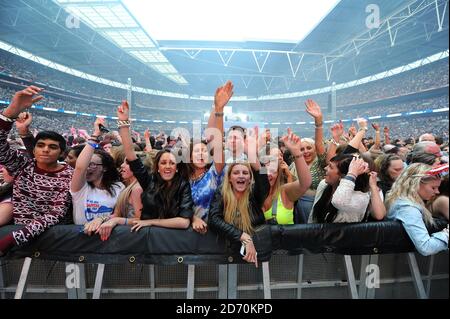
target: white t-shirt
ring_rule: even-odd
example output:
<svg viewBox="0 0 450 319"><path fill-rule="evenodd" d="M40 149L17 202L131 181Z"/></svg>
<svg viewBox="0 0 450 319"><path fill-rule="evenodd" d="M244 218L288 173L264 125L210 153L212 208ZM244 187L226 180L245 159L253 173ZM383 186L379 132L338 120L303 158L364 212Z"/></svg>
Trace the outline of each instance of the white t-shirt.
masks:
<svg viewBox="0 0 450 319"><path fill-rule="evenodd" d="M90 187L87 182L80 191L76 192L71 191L73 207L73 216L74 224L78 225L82 225L99 217L108 216L112 214L119 195L125 187L122 183L116 183L113 187L116 196L112 196L105 190Z"/></svg>

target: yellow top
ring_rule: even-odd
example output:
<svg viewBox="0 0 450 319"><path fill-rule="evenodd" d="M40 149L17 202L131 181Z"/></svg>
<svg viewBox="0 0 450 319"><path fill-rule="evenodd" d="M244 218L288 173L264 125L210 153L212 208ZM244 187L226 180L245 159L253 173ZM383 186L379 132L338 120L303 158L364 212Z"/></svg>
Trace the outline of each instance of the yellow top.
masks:
<svg viewBox="0 0 450 319"><path fill-rule="evenodd" d="M276 219L278 224L283 225L285 225L294 224L293 207L292 209L284 208L283 203L281 197L281 193L278 198L277 205ZM273 218L272 211L272 207L264 213L265 219L269 220Z"/></svg>

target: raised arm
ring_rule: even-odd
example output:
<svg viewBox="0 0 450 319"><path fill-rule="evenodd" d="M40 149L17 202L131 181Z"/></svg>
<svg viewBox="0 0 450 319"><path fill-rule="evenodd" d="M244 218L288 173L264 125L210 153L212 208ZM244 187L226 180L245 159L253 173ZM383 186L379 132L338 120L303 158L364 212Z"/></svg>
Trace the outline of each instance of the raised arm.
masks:
<svg viewBox="0 0 450 319"><path fill-rule="evenodd" d="M127 101L122 101L122 104L118 108L117 112L119 132L122 142L126 158L129 161L133 161L137 159L136 155L133 148L133 144L130 132L131 123L129 119L129 106Z"/></svg>
<svg viewBox="0 0 450 319"><path fill-rule="evenodd" d="M372 216L377 220L382 220L385 218L386 214L386 209L382 197L381 199L380 190L377 185L377 173L375 172L371 172L369 181L371 196L370 203L370 207L369 211L370 211Z"/></svg>
<svg viewBox="0 0 450 319"><path fill-rule="evenodd" d="M328 145L327 152L326 162L329 163L329 162L336 154L337 147L339 146L343 132L343 127L342 123L339 123L335 124L330 128L332 137L331 143Z"/></svg>
<svg viewBox="0 0 450 319"><path fill-rule="evenodd" d="M384 144L387 145L387 144L391 144L390 135L390 131L389 127L385 126L384 129Z"/></svg>
<svg viewBox="0 0 450 319"><path fill-rule="evenodd" d="M21 139L26 148L28 155L32 158L34 158L34 152L33 154L34 146L34 137L30 130L29 129L32 122L32 114L28 112L23 112L21 113L20 113L15 123L16 127L16 128Z"/></svg>
<svg viewBox="0 0 450 319"><path fill-rule="evenodd" d="M149 128L147 128L144 133L145 145L146 145L144 151L147 152L151 152L153 149L151 145L151 141L150 140L151 134Z"/></svg>
<svg viewBox="0 0 450 319"><path fill-rule="evenodd" d="M88 142L88 146L84 147L77 159L75 168L71 182L71 186L70 188L72 192L78 192L83 188L86 183L86 178L87 170L90 164L91 159L94 153L95 149L99 148L98 141L99 136L102 134L99 127L99 124L104 124L104 119L100 118L97 118L94 124L94 132Z"/></svg>
<svg viewBox="0 0 450 319"><path fill-rule="evenodd" d="M225 164L225 161L223 147L222 138L224 134L224 108L227 104L233 95L233 85L231 81L227 81L226 85L219 87L216 91L214 101L214 127L219 130L221 138L219 141L214 140L213 143L221 143L213 149L220 149L221 151L220 162L215 161L214 163L217 173L221 174Z"/></svg>
<svg viewBox="0 0 450 319"><path fill-rule="evenodd" d="M380 129L380 125L377 123L372 123L372 126L375 130L375 142L373 146L373 148L378 150L381 149L381 142Z"/></svg>
<svg viewBox="0 0 450 319"><path fill-rule="evenodd" d="M19 114L24 111L38 101L40 101L43 97L37 94L42 93L42 89L34 86L30 86L23 90L16 93L13 98L10 104L2 113L0 117L0 164L4 165L13 176L17 176L28 163L27 158L17 152L10 149L7 139L9 133L12 127L12 124Z"/></svg>
<svg viewBox="0 0 450 319"><path fill-rule="evenodd" d="M246 136L244 143L244 153L247 155L248 161L254 171L260 171L261 167L257 152L258 152L258 143L257 139L259 135L259 130L257 126L252 129L248 130Z"/></svg>
<svg viewBox="0 0 450 319"><path fill-rule="evenodd" d="M352 139L349 143L348 145L360 151L360 152L364 152L366 151L364 147L364 149L361 149L362 140L365 136L367 129L367 121L364 119L358 119L359 130Z"/></svg>
<svg viewBox="0 0 450 319"><path fill-rule="evenodd" d="M315 123L315 146L317 155L321 155L325 153L325 149L323 141L323 116L319 105L314 101L310 99L308 99L305 103L307 113L311 115L314 119Z"/></svg>
<svg viewBox="0 0 450 319"><path fill-rule="evenodd" d="M288 130L288 134L281 139L292 155L294 157L295 165L298 175L298 180L292 183L286 184L283 187L290 201L293 202L297 200L306 192L312 183L312 179L309 167L306 163L301 150L301 138L294 134L290 128Z"/></svg>

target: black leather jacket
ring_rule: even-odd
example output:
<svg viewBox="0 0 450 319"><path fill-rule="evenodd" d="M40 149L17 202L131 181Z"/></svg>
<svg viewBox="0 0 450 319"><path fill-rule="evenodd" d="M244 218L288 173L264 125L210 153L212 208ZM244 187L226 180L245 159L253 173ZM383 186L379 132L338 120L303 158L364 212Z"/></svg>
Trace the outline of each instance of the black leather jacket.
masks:
<svg viewBox="0 0 450 319"><path fill-rule="evenodd" d="M240 238L243 232L243 231L224 221L224 205L222 193L222 187L219 187L216 192L210 206L208 219L208 223L211 229L219 234L227 237L231 241L235 242L240 242ZM255 182L251 193L249 202L250 206L249 209L253 228L254 227L265 223L265 218L262 209L264 201L269 193L270 187L268 180L267 174L261 174L257 171L253 171L253 174Z"/></svg>
<svg viewBox="0 0 450 319"><path fill-rule="evenodd" d="M159 195L155 190L156 182L156 178L153 174L149 174L139 158L134 161L130 162L129 163L130 168L144 191L141 196L143 207L141 216L141 220L164 218L164 219L178 217L182 217L191 219L194 213L193 204L190 185L188 181L182 180L174 198L172 208L168 211L164 211L162 198Z"/></svg>

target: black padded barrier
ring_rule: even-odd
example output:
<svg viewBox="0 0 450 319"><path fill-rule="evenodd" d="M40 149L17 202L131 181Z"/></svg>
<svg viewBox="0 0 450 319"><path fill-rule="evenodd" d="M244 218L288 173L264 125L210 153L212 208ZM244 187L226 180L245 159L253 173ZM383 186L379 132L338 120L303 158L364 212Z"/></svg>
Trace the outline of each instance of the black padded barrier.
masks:
<svg viewBox="0 0 450 319"><path fill-rule="evenodd" d="M155 227L147 227L132 233L130 227L116 226L108 241L102 242L98 235L88 236L81 232L81 226L71 225L57 225L48 230L30 245L12 249L9 254L3 257L12 259L28 257L59 261L88 263L121 264L126 263L172 265L177 264L218 264L245 263L237 251L233 250L227 241L211 231L204 235L197 233L190 228L186 230L180 230ZM259 227L253 238L258 254L258 260L262 262L270 260L272 253L286 252L292 255L307 253L331 253L347 255L364 255L415 252L414 246L399 221L383 221L378 222L343 224L323 224L275 225ZM20 227L9 225L0 228L0 237ZM441 230L446 226L446 222L438 220L434 231Z"/></svg>

